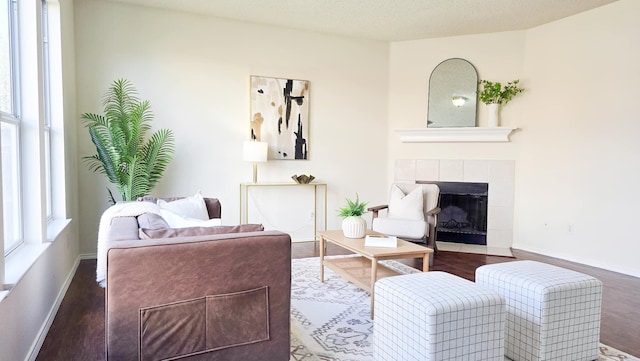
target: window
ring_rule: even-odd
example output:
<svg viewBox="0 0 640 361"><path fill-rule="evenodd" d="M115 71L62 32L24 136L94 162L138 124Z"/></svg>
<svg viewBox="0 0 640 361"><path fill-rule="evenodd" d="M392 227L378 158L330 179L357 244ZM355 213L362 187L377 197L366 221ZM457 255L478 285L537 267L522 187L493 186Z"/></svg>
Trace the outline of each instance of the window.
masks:
<svg viewBox="0 0 640 361"><path fill-rule="evenodd" d="M43 72L44 116L44 151L45 175L46 215L48 220L53 219L52 210L52 193L51 170L51 83L50 64L49 41L49 30L48 11L47 0L42 0L42 31L43 67L42 72Z"/></svg>
<svg viewBox="0 0 640 361"><path fill-rule="evenodd" d="M0 257L0 286L9 287L16 285L42 253L55 241L71 220L66 219L65 158L62 56L60 12L60 2L55 0L0 0L0 149L0 197L2 204L0 222L0 248L4 257Z"/></svg>
<svg viewBox="0 0 640 361"><path fill-rule="evenodd" d="M12 36L12 17L9 15L13 12L10 7L11 3L9 0L0 0L0 112L9 114L13 114L13 96L14 92L12 74L13 76L12 67L13 63L12 58L13 41Z"/></svg>
<svg viewBox="0 0 640 361"><path fill-rule="evenodd" d="M19 95L17 41L18 37L17 31L18 27L17 20L17 2L10 0L0 0L0 110L1 136L0 140L2 155L0 159L2 163L3 234L4 242L4 255L18 247L22 240L20 182L20 146Z"/></svg>

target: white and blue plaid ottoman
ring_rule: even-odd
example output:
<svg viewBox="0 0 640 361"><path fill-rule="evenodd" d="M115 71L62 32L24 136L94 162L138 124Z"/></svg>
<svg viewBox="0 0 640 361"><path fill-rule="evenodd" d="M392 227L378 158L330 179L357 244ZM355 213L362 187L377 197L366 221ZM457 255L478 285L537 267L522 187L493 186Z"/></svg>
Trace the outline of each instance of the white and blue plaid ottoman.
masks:
<svg viewBox="0 0 640 361"><path fill-rule="evenodd" d="M602 283L596 278L577 272L535 261L515 261L482 266L476 269L476 283L496 291L505 296L507 315L506 319L505 354L508 358L518 361L523 360L597 360L599 355L599 343L602 293Z"/></svg>
<svg viewBox="0 0 640 361"><path fill-rule="evenodd" d="M426 272L385 278L375 282L373 349L374 361L482 360L504 361L505 300L499 293L479 286L468 280L443 272Z"/></svg>

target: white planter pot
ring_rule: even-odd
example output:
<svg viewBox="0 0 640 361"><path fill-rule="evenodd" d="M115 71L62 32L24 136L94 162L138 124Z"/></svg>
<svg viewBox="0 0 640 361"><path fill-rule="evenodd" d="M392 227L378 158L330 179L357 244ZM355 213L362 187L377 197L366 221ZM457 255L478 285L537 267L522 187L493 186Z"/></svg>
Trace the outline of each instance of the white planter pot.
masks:
<svg viewBox="0 0 640 361"><path fill-rule="evenodd" d="M352 217L347 217L343 219L342 225L344 236L347 238L364 238L366 230L366 223L365 219L359 216L350 216Z"/></svg>
<svg viewBox="0 0 640 361"><path fill-rule="evenodd" d="M493 104L487 104L488 108L488 126L491 127L498 127L499 125L499 108L500 104L496 104L492 103Z"/></svg>

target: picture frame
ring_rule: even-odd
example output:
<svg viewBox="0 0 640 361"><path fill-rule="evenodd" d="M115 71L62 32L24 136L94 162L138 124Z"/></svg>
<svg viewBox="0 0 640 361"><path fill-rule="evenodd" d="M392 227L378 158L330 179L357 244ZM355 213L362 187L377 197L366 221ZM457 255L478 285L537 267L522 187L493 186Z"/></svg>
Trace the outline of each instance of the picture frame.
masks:
<svg viewBox="0 0 640 361"><path fill-rule="evenodd" d="M268 143L268 159L293 160L307 160L309 145L309 81L284 78L278 78L259 76L250 76L250 89L251 93L250 100L251 118L250 123L251 139Z"/></svg>

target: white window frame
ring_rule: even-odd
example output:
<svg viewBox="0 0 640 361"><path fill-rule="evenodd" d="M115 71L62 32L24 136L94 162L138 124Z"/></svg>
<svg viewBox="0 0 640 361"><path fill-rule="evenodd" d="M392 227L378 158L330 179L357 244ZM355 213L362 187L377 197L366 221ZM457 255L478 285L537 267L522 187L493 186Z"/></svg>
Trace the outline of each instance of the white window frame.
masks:
<svg viewBox="0 0 640 361"><path fill-rule="evenodd" d="M0 231L0 246L5 257L0 257L0 303L6 293L2 290L10 290L15 286L47 248L58 239L67 239L59 236L71 222L67 217L66 201L63 82L60 0L6 0L16 12L12 12L15 40L12 46L20 57L16 58L13 72L15 81L14 92L14 115L2 113L2 124L10 121L19 128L17 151L10 154L23 154L15 163L19 168L17 183L20 187L19 196L19 211L11 211L20 216L21 245L12 248L10 254L4 247L4 232ZM0 186L0 200L8 198ZM0 222L4 222L3 212L0 206Z"/></svg>
<svg viewBox="0 0 640 361"><path fill-rule="evenodd" d="M42 75L44 114L43 130L44 140L44 155L45 177L46 215L47 221L53 220L52 191L52 182L51 165L52 161L51 140L51 83L50 60L49 37L49 21L47 0L41 0L42 8L41 18L42 34Z"/></svg>
<svg viewBox="0 0 640 361"><path fill-rule="evenodd" d="M11 192L16 206L10 210L15 218L12 227L15 238L9 245L5 245L5 237L4 230L8 229L9 225L5 223L5 217L2 218L3 229L2 240L2 245L3 253L5 257L20 246L24 241L23 235L21 177L22 172L21 165L21 124L20 119L21 113L20 98L21 100L20 77L20 52L18 15L18 5L17 0L8 0L10 56L10 77L12 92L11 113L0 112L0 121L6 126L13 127L16 133L16 142L13 155L15 166L12 172L17 174L17 179L14 179L15 183ZM3 207L4 212L5 199L8 197L3 192L4 187L1 187L0 193L2 193Z"/></svg>

